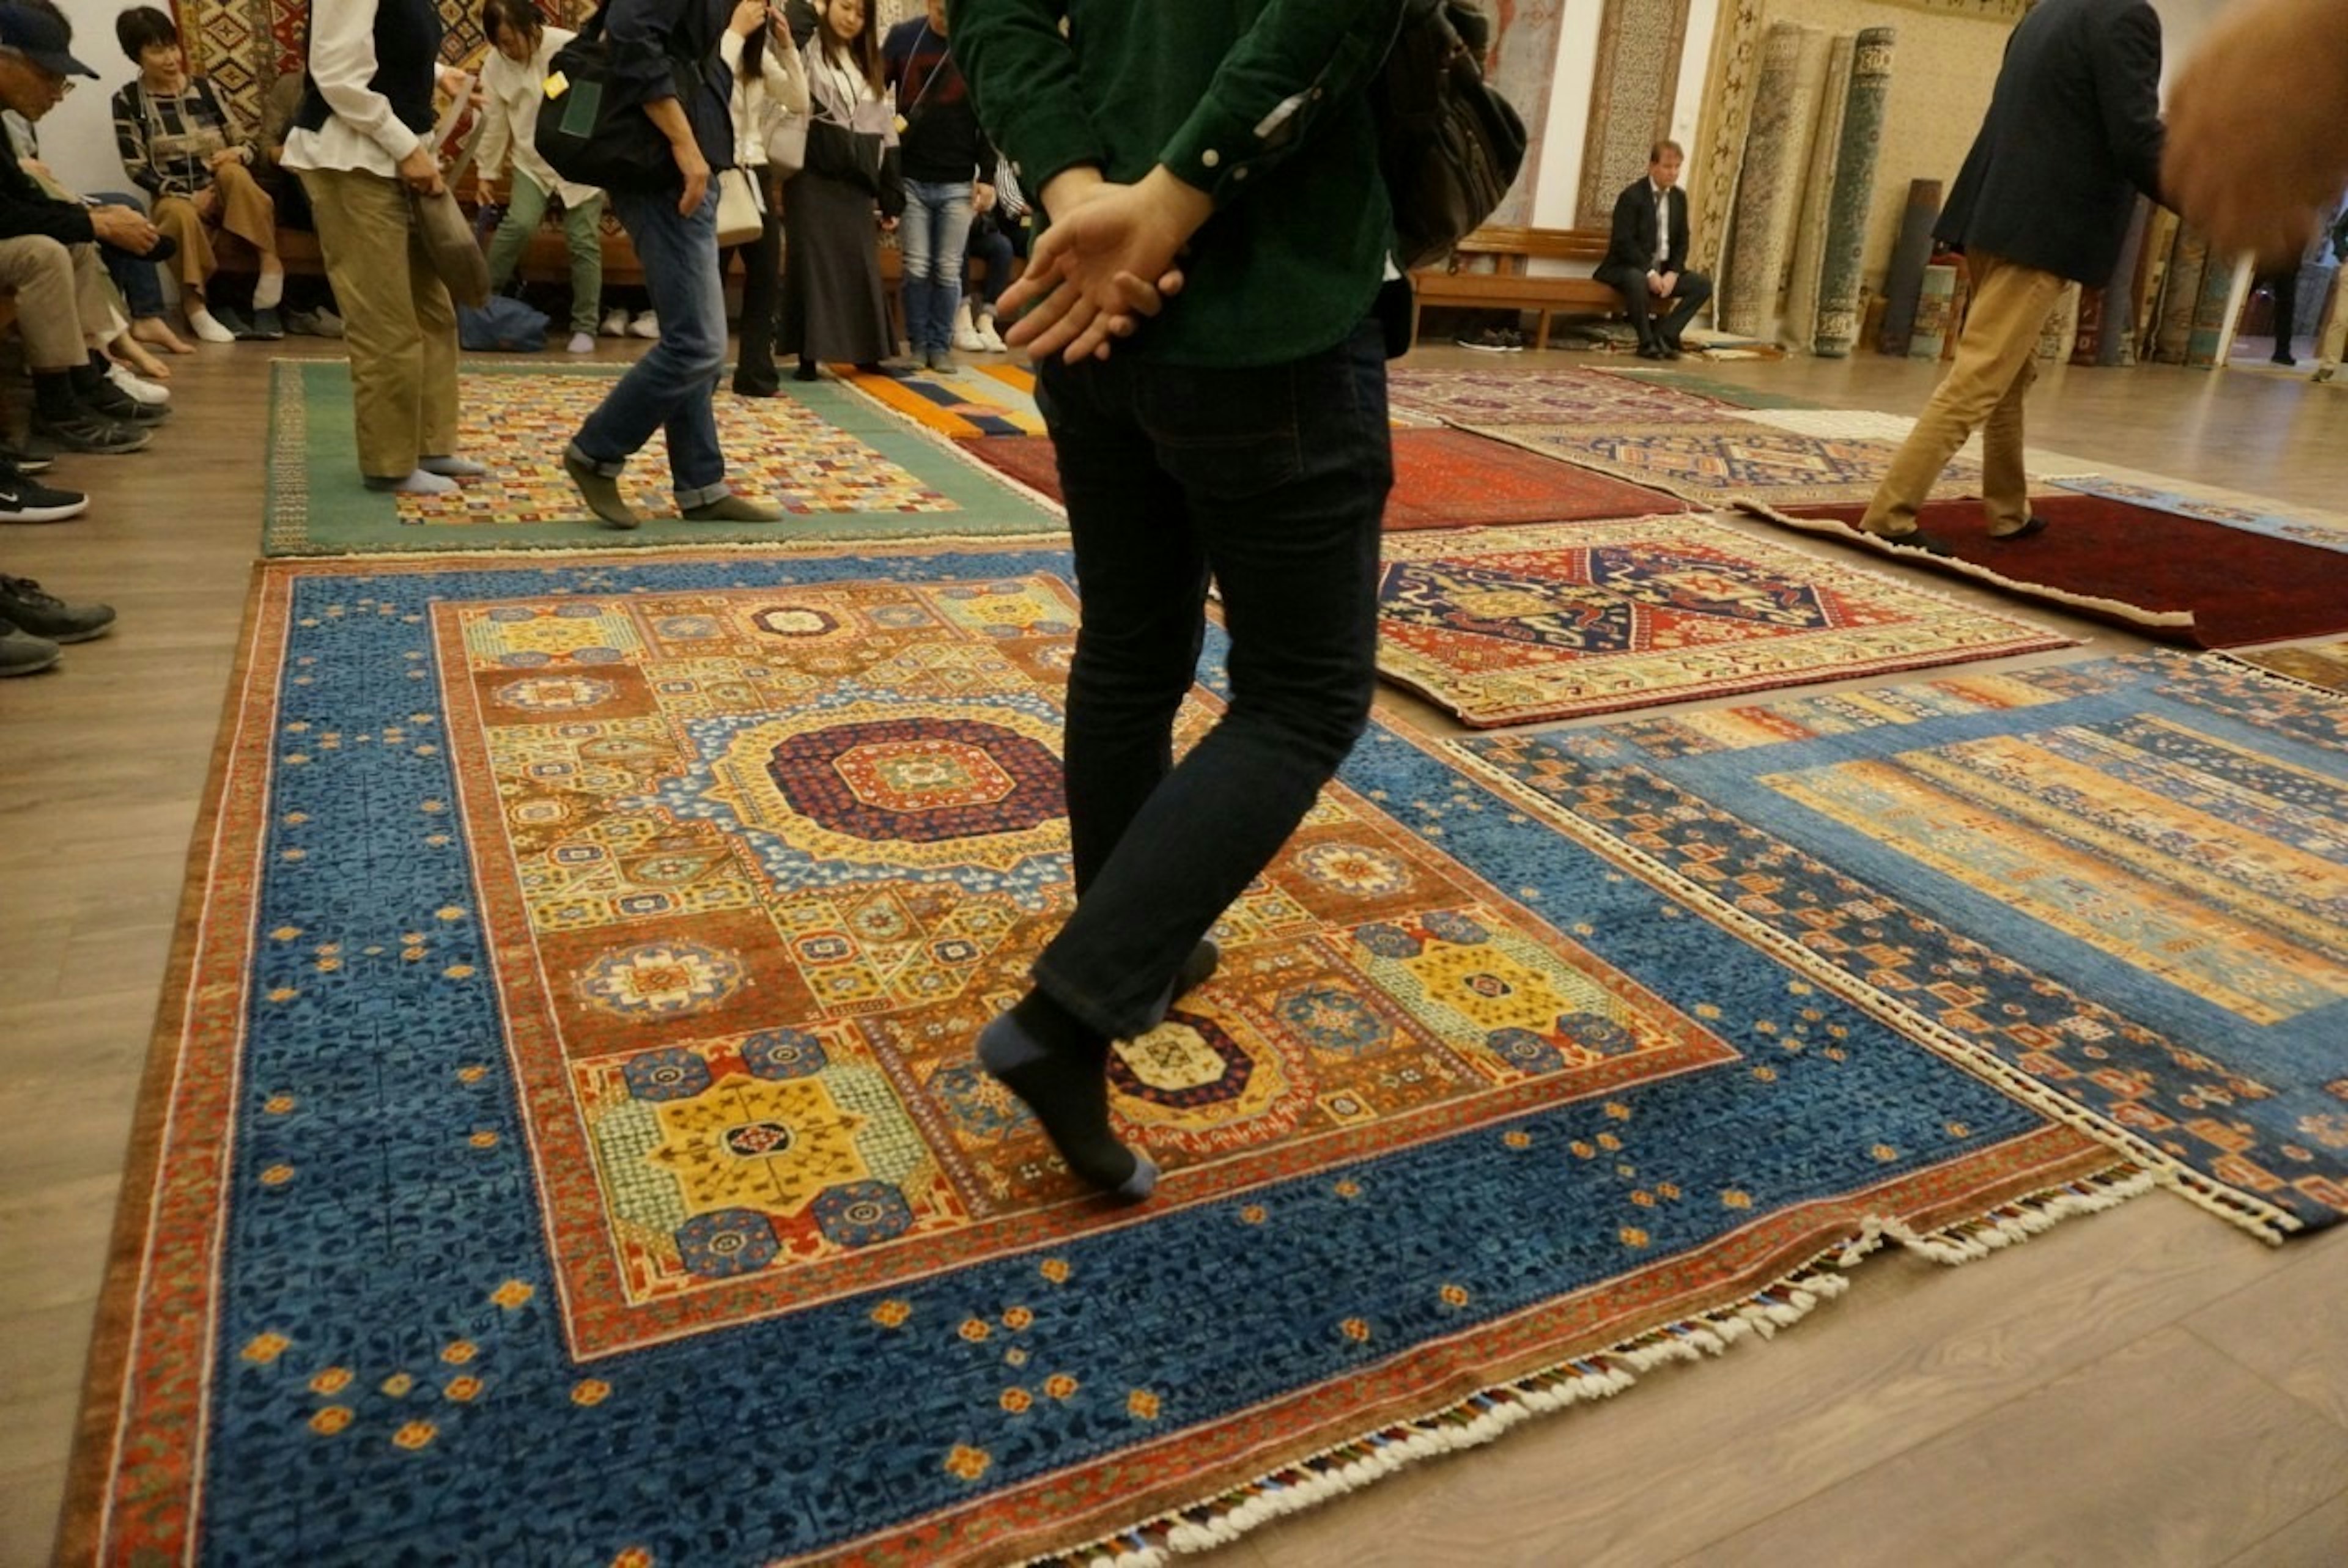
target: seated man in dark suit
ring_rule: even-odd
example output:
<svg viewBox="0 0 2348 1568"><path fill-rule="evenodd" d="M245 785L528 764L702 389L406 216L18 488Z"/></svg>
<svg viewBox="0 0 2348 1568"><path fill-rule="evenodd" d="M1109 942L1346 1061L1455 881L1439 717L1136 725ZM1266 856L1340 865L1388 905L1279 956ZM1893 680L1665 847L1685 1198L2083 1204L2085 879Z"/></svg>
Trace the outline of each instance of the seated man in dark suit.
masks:
<svg viewBox="0 0 2348 1568"><path fill-rule="evenodd" d="M1677 186L1684 152L1676 142L1665 140L1653 146L1646 177L1631 184L1619 196L1613 210L1610 251L1593 275L1622 295L1638 337L1641 358L1677 359L1682 352L1681 333L1713 292L1708 278L1684 270L1689 234L1685 192ZM1658 322L1654 314L1667 305L1674 307Z"/></svg>

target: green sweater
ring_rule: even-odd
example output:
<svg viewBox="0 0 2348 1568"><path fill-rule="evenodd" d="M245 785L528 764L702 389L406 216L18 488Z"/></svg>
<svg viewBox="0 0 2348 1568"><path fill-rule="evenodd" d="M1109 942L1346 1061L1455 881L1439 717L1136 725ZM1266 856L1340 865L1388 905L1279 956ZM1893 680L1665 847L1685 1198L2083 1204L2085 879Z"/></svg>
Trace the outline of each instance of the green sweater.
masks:
<svg viewBox="0 0 2348 1568"><path fill-rule="evenodd" d="M1092 164L1113 182L1136 182L1156 164L1212 196L1216 211L1190 242L1184 292L1117 352L1194 365L1244 366L1289 362L1340 343L1371 311L1394 240L1365 88L1380 67L1398 25L1401 0L949 0L951 46L974 93L982 123L1031 196L1067 169Z"/></svg>

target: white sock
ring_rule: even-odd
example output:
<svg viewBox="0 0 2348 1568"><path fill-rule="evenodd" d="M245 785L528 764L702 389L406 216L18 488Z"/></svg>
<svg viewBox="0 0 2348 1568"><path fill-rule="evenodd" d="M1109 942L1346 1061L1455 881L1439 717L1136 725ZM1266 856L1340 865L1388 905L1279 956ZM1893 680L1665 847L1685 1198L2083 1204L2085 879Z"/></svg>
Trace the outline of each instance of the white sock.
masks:
<svg viewBox="0 0 2348 1568"><path fill-rule="evenodd" d="M433 496L457 493L459 487L453 480L432 473L420 466L403 478L394 479L366 477L364 481L369 489L403 494Z"/></svg>
<svg viewBox="0 0 2348 1568"><path fill-rule="evenodd" d="M448 477L478 477L486 476L489 470L480 463L452 455L427 455L419 460L418 470L427 474Z"/></svg>
<svg viewBox="0 0 2348 1568"><path fill-rule="evenodd" d="M199 303L189 307L188 317L191 331L202 341L217 343L225 343L236 341L233 333L216 321L203 305Z"/></svg>
<svg viewBox="0 0 2348 1568"><path fill-rule="evenodd" d="M252 303L255 311L274 309L282 302L285 276L282 265L274 268L264 268L260 273L255 287Z"/></svg>

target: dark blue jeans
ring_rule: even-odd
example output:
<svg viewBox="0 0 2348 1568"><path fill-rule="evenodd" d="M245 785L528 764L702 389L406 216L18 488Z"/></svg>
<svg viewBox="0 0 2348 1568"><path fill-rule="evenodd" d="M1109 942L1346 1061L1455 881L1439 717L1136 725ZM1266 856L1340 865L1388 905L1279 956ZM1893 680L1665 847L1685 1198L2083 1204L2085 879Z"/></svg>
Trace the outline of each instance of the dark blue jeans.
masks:
<svg viewBox="0 0 2348 1568"><path fill-rule="evenodd" d="M573 438L576 450L613 477L656 431L665 431L675 493L681 507L710 504L730 493L714 416L713 395L726 360L727 338L716 233L716 189L714 181L700 209L691 217L679 215L675 193L614 190L608 195L635 249L660 330L658 341L621 379Z"/></svg>
<svg viewBox="0 0 2348 1568"><path fill-rule="evenodd" d="M1040 989L1088 1026L1117 1039L1140 1034L1161 1020L1177 969L1225 909L1277 853L1365 728L1374 689L1380 533L1392 470L1383 336L1368 323L1340 345L1295 362L1241 370L1161 365L1120 351L1107 361L1044 366L1038 397L1056 447L1083 609L1067 695L1065 764L1077 907L1034 967ZM1174 715L1195 678L1210 574L1220 587L1231 641L1229 711L1177 767L1171 760Z"/></svg>
<svg viewBox="0 0 2348 1568"><path fill-rule="evenodd" d="M157 263L133 251L102 242L98 247L100 259L122 295L133 321L161 317L167 313ZM125 206L145 213L146 203L136 196L120 192L94 193L90 199L101 204Z"/></svg>

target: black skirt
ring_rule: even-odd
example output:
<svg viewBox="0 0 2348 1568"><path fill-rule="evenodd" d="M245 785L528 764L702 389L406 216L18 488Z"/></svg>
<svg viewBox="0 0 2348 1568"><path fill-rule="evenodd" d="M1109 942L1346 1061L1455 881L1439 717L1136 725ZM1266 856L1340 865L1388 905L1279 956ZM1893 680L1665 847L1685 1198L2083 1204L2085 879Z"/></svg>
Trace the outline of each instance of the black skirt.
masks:
<svg viewBox="0 0 2348 1568"><path fill-rule="evenodd" d="M831 363L870 364L894 354L886 298L880 275L875 199L869 188L804 170L785 185L783 203L785 253L777 347L779 355Z"/></svg>

